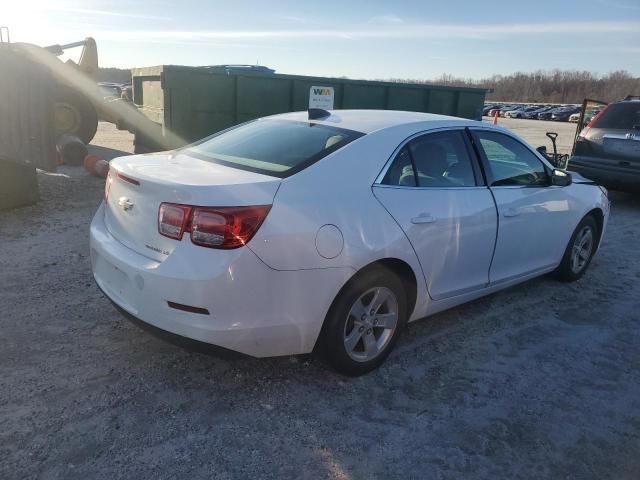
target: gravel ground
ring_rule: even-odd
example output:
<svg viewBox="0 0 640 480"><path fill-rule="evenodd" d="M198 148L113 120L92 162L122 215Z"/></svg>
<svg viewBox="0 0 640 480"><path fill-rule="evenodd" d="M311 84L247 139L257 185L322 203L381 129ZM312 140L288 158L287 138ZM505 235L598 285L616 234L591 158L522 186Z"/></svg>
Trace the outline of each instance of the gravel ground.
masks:
<svg viewBox="0 0 640 480"><path fill-rule="evenodd" d="M546 132L554 132L558 133L557 146L559 153L570 154L575 136L577 127L576 123L548 121L502 118L498 118L498 125L510 129L528 141L532 146L537 147L543 145L547 147L549 153L553 152L552 144L548 137L545 136ZM488 117L484 117L483 121L487 123L493 123L493 118Z"/></svg>
<svg viewBox="0 0 640 480"><path fill-rule="evenodd" d="M585 277L575 284L562 284L544 277L410 325L384 366L368 376L350 380L327 371L312 358L230 359L185 351L143 332L121 317L93 284L88 253L88 225L102 195L103 182L78 168L62 167L57 176L40 174L42 202L0 216L0 479L26 479L303 478L452 478L640 479L640 280L640 198L613 193L613 213L603 246ZM102 125L95 150L114 155L112 134L121 140L120 150L130 150L130 141Z"/></svg>

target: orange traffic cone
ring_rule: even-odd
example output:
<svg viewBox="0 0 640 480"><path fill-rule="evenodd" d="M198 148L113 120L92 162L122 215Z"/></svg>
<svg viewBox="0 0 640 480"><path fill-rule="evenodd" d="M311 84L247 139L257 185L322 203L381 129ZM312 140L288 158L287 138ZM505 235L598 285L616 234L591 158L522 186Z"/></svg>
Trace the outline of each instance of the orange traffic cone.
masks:
<svg viewBox="0 0 640 480"><path fill-rule="evenodd" d="M93 175L100 177L106 178L108 174L109 168L109 162L95 155L90 154L85 157L84 161L84 165L86 170Z"/></svg>
<svg viewBox="0 0 640 480"><path fill-rule="evenodd" d="M493 125L497 125L498 123L499 112L498 111L494 112L494 114Z"/></svg>
<svg viewBox="0 0 640 480"><path fill-rule="evenodd" d="M95 166L96 162L101 158L96 155L90 154L86 156L85 157L83 163L85 168L89 173L94 174L95 174Z"/></svg>

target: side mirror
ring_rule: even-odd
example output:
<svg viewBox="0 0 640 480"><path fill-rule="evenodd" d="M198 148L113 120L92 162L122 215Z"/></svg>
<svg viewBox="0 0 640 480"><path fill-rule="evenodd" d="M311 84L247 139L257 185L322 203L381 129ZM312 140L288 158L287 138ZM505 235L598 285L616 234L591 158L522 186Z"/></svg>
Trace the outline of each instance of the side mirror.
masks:
<svg viewBox="0 0 640 480"><path fill-rule="evenodd" d="M546 146L540 146L535 149L546 158L547 156L547 150Z"/></svg>
<svg viewBox="0 0 640 480"><path fill-rule="evenodd" d="M572 178L570 173L563 170L553 169L551 176L551 184L554 186L560 186L562 187L571 185L572 181Z"/></svg>

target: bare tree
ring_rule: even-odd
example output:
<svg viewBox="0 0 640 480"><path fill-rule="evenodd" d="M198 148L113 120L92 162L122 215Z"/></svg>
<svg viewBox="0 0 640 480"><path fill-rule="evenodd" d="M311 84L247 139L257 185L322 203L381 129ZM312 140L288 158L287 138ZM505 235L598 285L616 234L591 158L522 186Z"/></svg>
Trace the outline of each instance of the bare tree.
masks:
<svg viewBox="0 0 640 480"><path fill-rule="evenodd" d="M446 73L433 80L394 79L391 81L487 88L493 91L487 95L487 100L493 100L540 103L580 103L585 98L591 98L608 102L618 100L628 95L640 95L640 77L634 77L629 72L622 70L610 72L602 77L588 71L579 71L554 69L550 71L539 70L531 73L519 72L504 76L496 75L480 80L458 78Z"/></svg>

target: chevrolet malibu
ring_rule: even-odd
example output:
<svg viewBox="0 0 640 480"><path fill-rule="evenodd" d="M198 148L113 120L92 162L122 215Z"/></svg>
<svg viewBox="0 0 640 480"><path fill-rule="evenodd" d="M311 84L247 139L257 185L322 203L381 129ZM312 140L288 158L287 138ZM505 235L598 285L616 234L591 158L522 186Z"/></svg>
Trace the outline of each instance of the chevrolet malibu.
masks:
<svg viewBox="0 0 640 480"><path fill-rule="evenodd" d="M542 156L510 131L478 122L430 114L388 111L336 111L310 116L305 112L277 115L241 124L176 151L123 157L112 160L103 202L92 221L90 239L93 274L99 287L125 314L165 332L260 357L309 353L316 348L339 373L361 375L383 363L407 323L552 271L564 282L580 279L600 245L609 214L607 191L578 175L554 169Z"/></svg>

